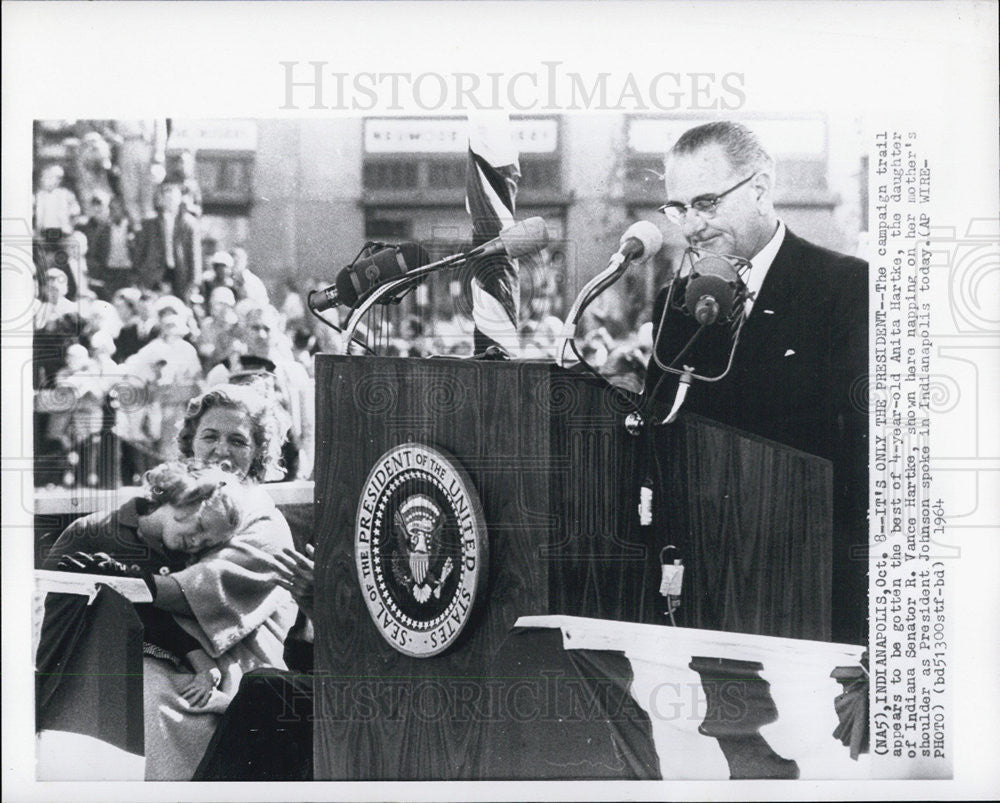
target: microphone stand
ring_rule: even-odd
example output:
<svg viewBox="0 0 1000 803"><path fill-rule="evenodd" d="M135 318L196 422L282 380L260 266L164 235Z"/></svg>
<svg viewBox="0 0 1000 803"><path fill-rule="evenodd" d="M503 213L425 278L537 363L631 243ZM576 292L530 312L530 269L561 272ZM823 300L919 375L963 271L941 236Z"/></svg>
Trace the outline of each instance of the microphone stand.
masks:
<svg viewBox="0 0 1000 803"><path fill-rule="evenodd" d="M633 257L618 252L613 255L606 269L589 281L580 292L576 298L567 315L560 333L561 340L557 350L557 365L565 368L565 354L567 346L575 338L577 325L585 309L602 293L617 281L625 273Z"/></svg>
<svg viewBox="0 0 1000 803"><path fill-rule="evenodd" d="M457 267L478 256L477 251L482 251L482 246L467 253L452 255L412 270L393 280L371 289L361 300L357 307L353 308L347 323L344 327L342 337L344 354L350 354L351 343L357 342L354 338L355 331L364 315L380 300L411 283L416 284L432 272L440 269Z"/></svg>
<svg viewBox="0 0 1000 803"><path fill-rule="evenodd" d="M736 350L746 318L745 307L741 299L737 316L736 330L730 348L726 366L723 372L717 376L707 376L694 373L694 368L686 365L681 369L673 367L673 363L683 356L695 339L705 328L705 324L701 325L679 354L667 365L660 360L657 351L658 339L653 343L652 358L662 371L681 376L670 412L659 424L669 424L674 422L685 399L693 379L708 382L717 382L727 376L732 366ZM657 332L658 336L662 331L666 316L673 303L674 292L676 285L672 283L663 311Z"/></svg>

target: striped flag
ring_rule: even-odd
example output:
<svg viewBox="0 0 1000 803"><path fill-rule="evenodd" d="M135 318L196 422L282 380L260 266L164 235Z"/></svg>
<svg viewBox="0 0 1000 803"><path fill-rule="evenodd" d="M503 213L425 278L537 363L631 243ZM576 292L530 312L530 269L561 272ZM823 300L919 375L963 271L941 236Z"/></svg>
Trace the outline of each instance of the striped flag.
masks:
<svg viewBox="0 0 1000 803"><path fill-rule="evenodd" d="M466 207L472 219L474 246L494 239L501 230L515 223L515 200L520 174L517 151L513 147L510 122L505 114L471 118L466 178ZM477 260L472 266L472 291L475 352L479 353L492 345L500 345L513 357L520 351L517 330L519 299L518 262L501 254Z"/></svg>
<svg viewBox="0 0 1000 803"><path fill-rule="evenodd" d="M593 657L613 653L625 655L632 677L623 679L633 700L648 718L649 728L620 729L616 736L624 752L640 755L651 746L636 742L650 739L659 765L650 769L661 778L674 780L749 779L864 779L873 777L872 757L868 752L868 683L860 646L563 616L527 616L517 619L516 628L552 628L561 631L563 648L587 676L600 671L601 663ZM919 768L909 777L922 777Z"/></svg>

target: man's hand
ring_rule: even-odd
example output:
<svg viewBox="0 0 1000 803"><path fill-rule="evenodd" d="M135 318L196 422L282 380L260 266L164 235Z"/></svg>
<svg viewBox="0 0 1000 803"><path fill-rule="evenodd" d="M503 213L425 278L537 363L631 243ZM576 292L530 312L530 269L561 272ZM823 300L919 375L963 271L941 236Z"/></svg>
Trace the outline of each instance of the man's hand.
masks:
<svg viewBox="0 0 1000 803"><path fill-rule="evenodd" d="M217 667L198 672L192 676L192 680L181 690L180 695L193 707L204 707L221 681L221 672Z"/></svg>
<svg viewBox="0 0 1000 803"><path fill-rule="evenodd" d="M291 593L296 602L306 615L313 618L314 598L314 547L308 543L305 547L306 555L288 547L274 556L278 563L277 569L277 584Z"/></svg>

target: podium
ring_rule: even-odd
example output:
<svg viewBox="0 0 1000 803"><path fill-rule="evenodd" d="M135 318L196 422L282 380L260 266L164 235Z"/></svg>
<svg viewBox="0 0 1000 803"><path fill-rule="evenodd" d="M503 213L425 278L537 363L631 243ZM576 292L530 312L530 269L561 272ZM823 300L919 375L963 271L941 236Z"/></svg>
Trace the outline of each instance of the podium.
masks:
<svg viewBox="0 0 1000 803"><path fill-rule="evenodd" d="M316 528L315 772L317 780L388 780L658 777L654 756L595 758L593 732L612 717L630 717L627 674L570 724L559 707L580 689L564 682L575 670L555 657L543 637L511 634L521 616L557 614L631 622L664 623L658 590L661 546L679 546L688 566L679 625L805 638L830 637L831 469L827 462L692 416L635 437L624 426L635 401L594 378L542 363L318 355L317 364ZM392 580L389 570L362 584L371 560L391 547L355 543L358 518L394 515L377 504L378 468L393 448L409 445L430 447L458 467L480 503L485 533L475 603L448 649L424 658L405 654L412 642L393 645L393 625L369 604ZM385 564L421 593L427 605L459 572L429 569L413 553ZM399 536L431 537L415 491L397 521ZM653 527L640 527L638 507L642 482L653 483ZM397 614L404 623L420 603L408 599ZM549 749L578 761L546 760ZM413 529L402 519L413 512Z"/></svg>

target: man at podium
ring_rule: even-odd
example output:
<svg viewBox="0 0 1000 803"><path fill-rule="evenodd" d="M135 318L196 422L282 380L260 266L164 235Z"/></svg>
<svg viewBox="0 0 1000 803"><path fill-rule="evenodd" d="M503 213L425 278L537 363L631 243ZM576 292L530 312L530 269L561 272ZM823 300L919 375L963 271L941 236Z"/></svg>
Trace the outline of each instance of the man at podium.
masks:
<svg viewBox="0 0 1000 803"><path fill-rule="evenodd" d="M679 373L688 368L696 375L685 400L685 410L833 461L833 640L867 643L867 524L868 466L866 379L868 370L867 262L813 245L790 231L774 210L775 163L752 131L737 122L714 122L689 129L675 143L664 160L667 203L660 209L681 231L690 247L680 276L657 296L653 311L654 347L646 378L646 394L668 405L676 396ZM733 312L707 325L684 307L685 291L691 271L705 257L709 266L728 261L738 279ZM698 381L697 376L723 377L715 381Z"/></svg>

